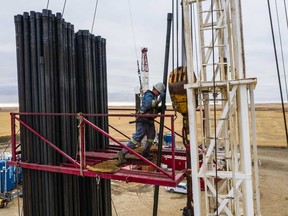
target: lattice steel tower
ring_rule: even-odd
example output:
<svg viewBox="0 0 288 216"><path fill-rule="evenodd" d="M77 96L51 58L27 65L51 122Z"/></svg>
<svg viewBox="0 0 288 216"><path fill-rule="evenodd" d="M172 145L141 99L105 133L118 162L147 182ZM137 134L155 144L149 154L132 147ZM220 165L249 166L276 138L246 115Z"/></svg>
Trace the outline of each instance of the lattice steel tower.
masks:
<svg viewBox="0 0 288 216"><path fill-rule="evenodd" d="M188 82L185 86L187 92L191 154L191 158L194 210L194 215L254 215L255 211L260 216L260 203L258 183L258 175L254 105L254 89L257 82L256 78L247 78L245 71L241 10L241 0L214 0L209 1L183 0L182 4L183 8L185 43L187 60ZM200 178L204 178L205 186L205 192L200 192ZM200 153L197 148L202 145L203 153L203 159L199 160ZM196 97L198 98L200 112L196 110ZM198 76L196 82L192 72Z"/></svg>
<svg viewBox="0 0 288 216"><path fill-rule="evenodd" d="M141 56L141 78L142 82L143 92L144 94L149 88L149 71L148 60L147 56L148 48L142 48L141 51L142 55Z"/></svg>

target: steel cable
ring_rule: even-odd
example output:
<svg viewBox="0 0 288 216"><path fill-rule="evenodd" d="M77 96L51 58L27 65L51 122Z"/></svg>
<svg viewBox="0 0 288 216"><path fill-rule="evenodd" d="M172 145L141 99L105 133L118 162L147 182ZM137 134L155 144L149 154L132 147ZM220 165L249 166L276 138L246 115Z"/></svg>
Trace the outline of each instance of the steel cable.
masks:
<svg viewBox="0 0 288 216"><path fill-rule="evenodd" d="M286 20L287 30L288 28L288 19L287 12L287 8L285 0L283 0L284 4L284 7Z"/></svg>
<svg viewBox="0 0 288 216"><path fill-rule="evenodd" d="M133 37L135 52L136 57L137 61L138 62L139 62L138 59L139 59L137 53L138 53L137 50L136 38L135 33L133 22L133 19L131 9L130 0L128 0L129 12L131 25Z"/></svg>
<svg viewBox="0 0 288 216"><path fill-rule="evenodd" d="M283 96L281 82L279 70L279 67L277 55L277 51L275 41L274 31L272 19L270 3L269 0L267 0L268 9L270 21L270 25L271 29L272 38L274 49L274 53L276 65L278 78L279 87L281 100L282 108L282 110L284 121L286 136L286 140L287 146L288 148L288 136L287 127L285 111L283 99Z"/></svg>
<svg viewBox="0 0 288 216"><path fill-rule="evenodd" d="M133 19L131 9L130 0L128 0L129 13L130 17L131 26L133 39L134 43L134 47L136 59L137 67L137 71L139 80L140 90L140 95L143 95L144 94L143 89L143 85L142 85L140 69L139 64L139 59L137 54L138 52L137 53L137 48L135 32L133 23Z"/></svg>
<svg viewBox="0 0 288 216"><path fill-rule="evenodd" d="M64 3L62 11L62 18L64 15L65 8L66 6L66 1L68 0L65 0Z"/></svg>
<svg viewBox="0 0 288 216"><path fill-rule="evenodd" d="M46 10L48 10L50 1L48 0L47 1Z"/></svg>
<svg viewBox="0 0 288 216"><path fill-rule="evenodd" d="M95 21L96 14L98 6L98 0L96 0L96 3L94 11L92 25L91 30L91 34L93 34L94 25Z"/></svg>
<svg viewBox="0 0 288 216"><path fill-rule="evenodd" d="M284 81L286 89L286 96L288 102L288 96L287 83L286 72L285 65L285 61L283 53L283 48L282 41L281 32L281 28L279 22L279 14L278 10L277 1L275 0L275 4L277 19L278 28L279 36L279 41L281 50L281 54L283 67L284 77Z"/></svg>

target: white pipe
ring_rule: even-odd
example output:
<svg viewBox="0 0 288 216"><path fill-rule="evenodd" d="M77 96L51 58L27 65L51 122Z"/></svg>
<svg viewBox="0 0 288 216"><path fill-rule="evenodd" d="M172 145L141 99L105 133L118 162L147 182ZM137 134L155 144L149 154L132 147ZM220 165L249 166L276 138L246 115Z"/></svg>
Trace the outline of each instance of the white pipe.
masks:
<svg viewBox="0 0 288 216"><path fill-rule="evenodd" d="M243 84L238 87L237 95L238 95L237 101L238 113L238 125L239 135L240 155L240 159L241 169L250 179L245 179L242 185L243 198L244 216L254 216L253 197L252 174L251 156L250 135L249 124L248 105L247 90L247 86Z"/></svg>
<svg viewBox="0 0 288 216"><path fill-rule="evenodd" d="M256 197L256 201L257 215L259 216L261 215L260 204L260 200L259 181L259 177L258 156L256 138L256 120L255 115L254 96L254 85L250 85L250 103L251 117L252 135L253 154L254 164L254 173L255 183Z"/></svg>
<svg viewBox="0 0 288 216"><path fill-rule="evenodd" d="M198 156L197 130L196 107L196 95L194 89L187 89L188 114L189 124L190 141L190 145L191 153L190 151L191 158L192 180L193 204L194 202L194 215L201 215L201 197L200 184L198 176L199 165ZM194 77L193 62L193 53L191 39L191 29L189 20L189 4L188 0L183 0L183 6L184 28L184 33L186 49L187 65L187 73L188 83L195 83Z"/></svg>

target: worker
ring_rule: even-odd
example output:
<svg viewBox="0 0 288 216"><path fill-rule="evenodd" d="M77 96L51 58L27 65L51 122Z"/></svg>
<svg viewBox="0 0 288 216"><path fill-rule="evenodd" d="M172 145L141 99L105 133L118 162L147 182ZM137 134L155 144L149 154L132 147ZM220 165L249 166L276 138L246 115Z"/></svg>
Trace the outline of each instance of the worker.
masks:
<svg viewBox="0 0 288 216"><path fill-rule="evenodd" d="M128 148L133 149L141 142L145 135L147 136L147 141L145 145L144 144L144 149L141 155L146 158L151 158L150 149L155 138L155 132L154 117L147 117L143 116L138 116L136 120L136 131L130 140L126 145ZM140 110L140 114L156 114L162 111L161 110L159 105L165 96L165 85L162 83L158 83L153 86L152 92L151 90L147 90L142 98L142 102ZM124 148L117 153L118 158L119 162L119 166L126 163L125 156L128 152L128 150Z"/></svg>

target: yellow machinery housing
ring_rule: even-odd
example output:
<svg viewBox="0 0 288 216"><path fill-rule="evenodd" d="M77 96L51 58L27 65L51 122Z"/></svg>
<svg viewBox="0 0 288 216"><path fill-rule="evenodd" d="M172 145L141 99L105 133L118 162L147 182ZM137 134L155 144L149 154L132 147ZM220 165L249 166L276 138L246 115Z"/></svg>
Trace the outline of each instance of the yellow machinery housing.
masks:
<svg viewBox="0 0 288 216"><path fill-rule="evenodd" d="M187 84L187 67L185 66L180 66L172 71L169 75L169 79L168 83L169 87L169 91L172 103L172 106L174 110L184 115L188 113L187 100L186 90L184 89L184 85ZM195 79L196 82L196 77L194 73Z"/></svg>

